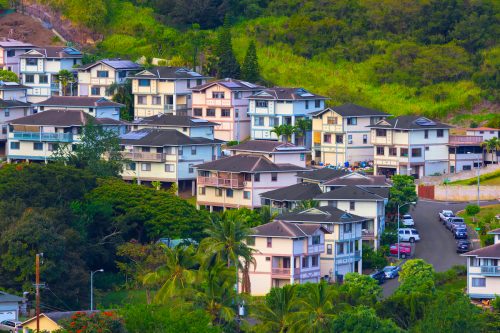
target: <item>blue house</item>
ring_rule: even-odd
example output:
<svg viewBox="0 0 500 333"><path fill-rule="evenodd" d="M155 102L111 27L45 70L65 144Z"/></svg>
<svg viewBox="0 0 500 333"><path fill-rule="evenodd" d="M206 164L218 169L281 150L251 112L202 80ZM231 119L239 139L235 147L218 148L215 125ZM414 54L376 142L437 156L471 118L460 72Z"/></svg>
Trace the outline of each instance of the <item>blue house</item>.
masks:
<svg viewBox="0 0 500 333"><path fill-rule="evenodd" d="M26 301L26 299L0 291L0 322L6 320L10 320L17 321L19 318L20 310L23 305Z"/></svg>

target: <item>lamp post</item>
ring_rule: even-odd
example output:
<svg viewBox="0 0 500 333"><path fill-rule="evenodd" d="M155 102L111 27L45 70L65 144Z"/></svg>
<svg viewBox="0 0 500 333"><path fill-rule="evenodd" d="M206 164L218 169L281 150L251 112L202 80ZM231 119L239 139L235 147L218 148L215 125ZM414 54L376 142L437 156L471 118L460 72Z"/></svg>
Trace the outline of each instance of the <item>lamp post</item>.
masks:
<svg viewBox="0 0 500 333"><path fill-rule="evenodd" d="M480 159L478 155L477 160L477 205L479 208L480 204ZM468 155L472 154L472 152L467 152Z"/></svg>
<svg viewBox="0 0 500 333"><path fill-rule="evenodd" d="M400 235L399 231L400 227L400 208L410 204L416 204L416 202L407 202L402 205L398 204L397 215L397 222L398 226L397 229L398 243L397 248L398 246L398 261L400 258Z"/></svg>
<svg viewBox="0 0 500 333"><path fill-rule="evenodd" d="M99 272L104 272L103 268L98 270L89 272L91 273L90 276L90 311L93 311L93 278L94 274L98 273Z"/></svg>

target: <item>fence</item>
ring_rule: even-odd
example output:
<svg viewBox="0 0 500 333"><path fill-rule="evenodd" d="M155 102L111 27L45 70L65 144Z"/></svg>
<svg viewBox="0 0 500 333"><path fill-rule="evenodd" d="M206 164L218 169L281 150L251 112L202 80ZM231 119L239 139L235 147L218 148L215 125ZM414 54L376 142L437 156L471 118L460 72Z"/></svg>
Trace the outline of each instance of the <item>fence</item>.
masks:
<svg viewBox="0 0 500 333"><path fill-rule="evenodd" d="M449 185L451 186L443 185L438 185L424 186L420 185L417 188L419 198L423 198L440 201L474 202L477 200L477 186L463 186ZM500 186L488 186L484 185L479 187L480 200L495 200L500 198Z"/></svg>

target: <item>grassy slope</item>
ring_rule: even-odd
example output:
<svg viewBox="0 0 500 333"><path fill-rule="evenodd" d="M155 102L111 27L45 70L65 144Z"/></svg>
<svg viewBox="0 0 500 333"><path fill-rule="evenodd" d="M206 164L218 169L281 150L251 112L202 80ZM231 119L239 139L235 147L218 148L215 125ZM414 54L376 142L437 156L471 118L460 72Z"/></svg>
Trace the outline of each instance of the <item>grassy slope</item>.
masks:
<svg viewBox="0 0 500 333"><path fill-rule="evenodd" d="M483 185L500 185L500 170L491 173L485 174L480 176L480 184ZM477 183L477 177L473 177L473 178L466 179L464 180L460 180L449 183L451 185L476 185Z"/></svg>

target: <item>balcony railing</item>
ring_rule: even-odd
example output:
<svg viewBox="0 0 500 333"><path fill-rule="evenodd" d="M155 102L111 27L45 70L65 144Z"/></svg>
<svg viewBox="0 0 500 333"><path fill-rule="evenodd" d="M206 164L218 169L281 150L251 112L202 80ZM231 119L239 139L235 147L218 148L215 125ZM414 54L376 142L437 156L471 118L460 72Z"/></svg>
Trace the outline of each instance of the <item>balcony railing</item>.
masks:
<svg viewBox="0 0 500 333"><path fill-rule="evenodd" d="M480 145L483 140L484 139L480 136L476 136L456 135L450 135L449 138L449 144L452 145Z"/></svg>
<svg viewBox="0 0 500 333"><path fill-rule="evenodd" d="M500 266L481 266L481 272L483 275L487 275L500 276Z"/></svg>
<svg viewBox="0 0 500 333"><path fill-rule="evenodd" d="M240 179L228 179L213 177L205 177L199 176L198 179L198 184L203 185L207 185L220 187L237 188L243 188L244 186L244 181Z"/></svg>
<svg viewBox="0 0 500 333"><path fill-rule="evenodd" d="M59 90L59 84L57 83L52 83L50 84L51 90Z"/></svg>
<svg viewBox="0 0 500 333"><path fill-rule="evenodd" d="M165 161L165 154L159 153L138 152L123 152L123 157L130 160L137 161L153 161L160 162Z"/></svg>
<svg viewBox="0 0 500 333"><path fill-rule="evenodd" d="M373 230L363 229L362 230L362 239L366 240L370 240L374 238L374 232Z"/></svg>
<svg viewBox="0 0 500 333"><path fill-rule="evenodd" d="M17 140L36 141L42 141L65 142L73 142L73 137L72 133L54 133L32 132L13 132L13 138Z"/></svg>
<svg viewBox="0 0 500 333"><path fill-rule="evenodd" d="M275 275L290 275L291 273L291 268L277 268L273 267L272 270L272 274ZM300 268L294 268L294 274L300 274Z"/></svg>
<svg viewBox="0 0 500 333"><path fill-rule="evenodd" d="M323 244L316 244L314 245L308 245L308 253L314 253L321 252L321 253L325 251L325 245Z"/></svg>

